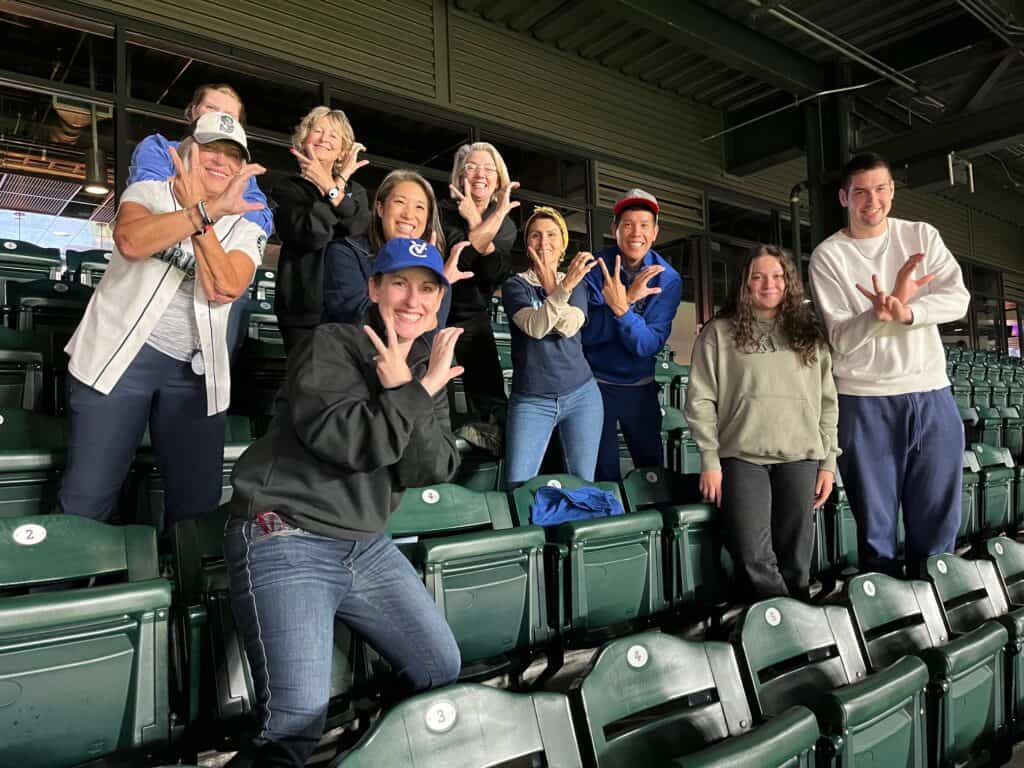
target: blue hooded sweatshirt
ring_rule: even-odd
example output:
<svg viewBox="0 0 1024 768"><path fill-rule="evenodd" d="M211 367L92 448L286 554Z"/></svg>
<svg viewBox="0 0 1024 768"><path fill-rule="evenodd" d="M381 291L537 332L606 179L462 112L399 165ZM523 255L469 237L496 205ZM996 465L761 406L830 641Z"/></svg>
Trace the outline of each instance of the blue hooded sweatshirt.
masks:
<svg viewBox="0 0 1024 768"><path fill-rule="evenodd" d="M681 299L682 279L676 270L653 249L645 255L640 269L654 265L664 266L664 271L653 278L648 285L661 288L661 292L647 297L634 305L621 317L617 318L607 305L603 295L604 276L599 266L585 276L588 293L588 320L582 331L584 354L597 381L615 384L632 384L654 377L654 355L663 348L670 334L673 320ZM614 271L618 247L614 246L600 252L597 257L604 261L610 274ZM621 278L627 289L633 278L622 265Z"/></svg>

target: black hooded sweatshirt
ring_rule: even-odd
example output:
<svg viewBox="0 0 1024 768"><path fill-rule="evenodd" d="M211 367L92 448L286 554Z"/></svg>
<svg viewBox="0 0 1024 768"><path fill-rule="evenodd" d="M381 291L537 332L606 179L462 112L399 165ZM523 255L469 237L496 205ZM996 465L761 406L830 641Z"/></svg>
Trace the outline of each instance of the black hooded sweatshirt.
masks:
<svg viewBox="0 0 1024 768"><path fill-rule="evenodd" d="M297 346L289 360L285 403L280 406L268 432L243 454L233 472L232 518L254 519L260 512L275 511L290 524L313 533L337 539L364 539L382 531L405 489L449 481L461 461L450 426L446 391L442 388L432 399L418 381L426 372L431 347L420 337L414 341L407 360L414 380L391 390L382 388L373 358L377 351L360 325L330 324L319 325L307 341ZM382 319L375 305L365 319L381 338L386 338Z"/></svg>

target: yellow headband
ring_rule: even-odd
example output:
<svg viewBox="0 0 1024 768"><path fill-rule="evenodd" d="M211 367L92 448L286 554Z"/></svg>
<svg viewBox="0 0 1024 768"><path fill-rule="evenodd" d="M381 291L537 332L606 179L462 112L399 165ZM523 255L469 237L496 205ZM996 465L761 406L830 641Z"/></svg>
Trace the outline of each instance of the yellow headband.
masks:
<svg viewBox="0 0 1024 768"><path fill-rule="evenodd" d="M528 239L531 225L536 218L548 218L553 220L558 224L563 240L563 251L568 249L569 243L568 231L566 223L563 217L559 211L552 207L546 206L536 206L526 223L524 231Z"/></svg>

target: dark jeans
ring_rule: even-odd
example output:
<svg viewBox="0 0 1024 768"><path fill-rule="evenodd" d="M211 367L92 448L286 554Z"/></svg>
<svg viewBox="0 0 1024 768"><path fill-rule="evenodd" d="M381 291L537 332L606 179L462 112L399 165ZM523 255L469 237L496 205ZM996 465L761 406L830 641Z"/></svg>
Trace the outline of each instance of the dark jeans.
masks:
<svg viewBox="0 0 1024 768"><path fill-rule="evenodd" d="M620 425L635 467L661 466L664 462L664 451L661 436L661 413L657 383L653 382L636 386L628 386L599 383L604 409L604 418L595 475L596 480L618 482L621 478L618 448L618 425Z"/></svg>
<svg viewBox="0 0 1024 768"><path fill-rule="evenodd" d="M810 565L813 552L814 528L813 500L819 461L807 460L765 465L730 458L722 460L722 503L720 513L729 548L737 567L754 591L753 600L777 596L806 597L808 593Z"/></svg>
<svg viewBox="0 0 1024 768"><path fill-rule="evenodd" d="M70 430L66 470L58 498L62 512L106 521L112 515L118 496L148 424L156 462L166 487L165 526L216 510L221 498L225 413L208 416L204 378L193 373L189 362L178 361L145 344L108 396L69 376L68 390Z"/></svg>
<svg viewBox="0 0 1024 768"><path fill-rule="evenodd" d="M953 551L961 520L962 459L964 447L963 425L950 388L927 392L883 397L840 396L838 440L842 452L837 462L858 528L858 554L860 569L898 575L897 530L899 509L902 504L906 537L906 561L912 575L921 561L934 554Z"/></svg>
<svg viewBox="0 0 1024 768"><path fill-rule="evenodd" d="M484 312L464 320L454 321L449 324L465 329L455 346L455 356L459 364L465 368L462 378L467 399L473 410L479 414L481 419L503 425L505 424L508 401L505 392L503 375L489 316Z"/></svg>
<svg viewBox="0 0 1024 768"><path fill-rule="evenodd" d="M315 750L325 724L330 688L334 620L336 616L369 642L390 664L407 693L446 685L457 679L461 664L459 650L448 624L409 562L384 533L362 541L330 539L291 526L274 513L263 513L256 522L233 521L227 526L225 546L233 611L249 657L260 722L255 746L281 741L303 762Z"/></svg>

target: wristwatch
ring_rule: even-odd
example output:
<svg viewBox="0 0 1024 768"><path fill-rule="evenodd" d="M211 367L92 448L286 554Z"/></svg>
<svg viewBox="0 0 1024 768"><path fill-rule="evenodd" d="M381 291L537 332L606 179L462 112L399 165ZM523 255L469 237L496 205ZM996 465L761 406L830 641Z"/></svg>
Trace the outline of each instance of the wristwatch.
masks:
<svg viewBox="0 0 1024 768"><path fill-rule="evenodd" d="M327 191L327 195L328 199L332 200L336 200L341 194L341 189L337 186L333 186Z"/></svg>

